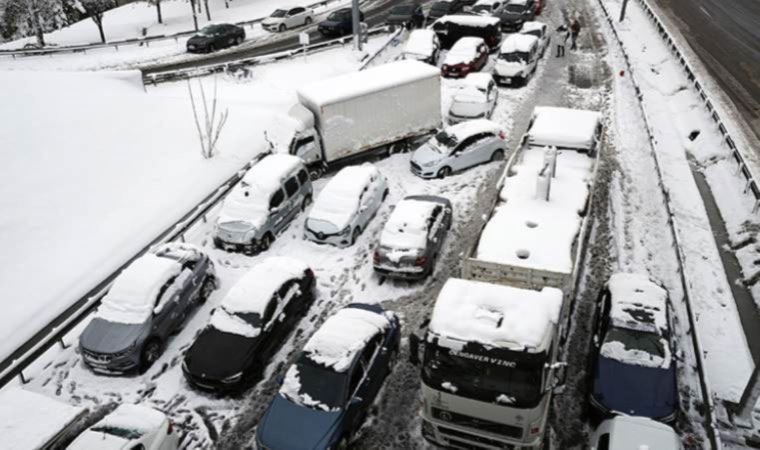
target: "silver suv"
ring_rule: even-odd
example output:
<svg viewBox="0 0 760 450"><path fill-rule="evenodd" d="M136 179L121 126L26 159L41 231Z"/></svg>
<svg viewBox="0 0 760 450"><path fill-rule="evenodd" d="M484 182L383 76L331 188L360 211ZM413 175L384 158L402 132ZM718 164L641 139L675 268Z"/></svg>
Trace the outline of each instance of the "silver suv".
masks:
<svg viewBox="0 0 760 450"><path fill-rule="evenodd" d="M207 255L192 245L181 243L167 243L138 258L119 274L101 303L94 317L81 334L79 345L84 362L97 373L120 374L136 369L144 371L159 357L170 335L179 330L193 307L205 301L217 286L213 264Z"/></svg>
<svg viewBox="0 0 760 450"><path fill-rule="evenodd" d="M225 250L240 251L250 255L268 249L277 234L283 230L295 217L309 205L312 199L312 185L302 160L298 157L284 154L275 154L266 157L248 171L237 186L228 195L224 202L214 228L214 242L216 246Z"/></svg>

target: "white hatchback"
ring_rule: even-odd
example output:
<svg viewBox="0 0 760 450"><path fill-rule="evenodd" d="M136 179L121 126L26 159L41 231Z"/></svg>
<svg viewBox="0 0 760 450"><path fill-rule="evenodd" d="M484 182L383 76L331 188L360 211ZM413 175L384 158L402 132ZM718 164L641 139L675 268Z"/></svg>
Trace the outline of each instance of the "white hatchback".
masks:
<svg viewBox="0 0 760 450"><path fill-rule="evenodd" d="M312 23L314 19L314 12L310 9L302 7L294 7L289 9L277 9L268 17L262 21L262 27L268 31L273 32L282 32L288 29L294 28L302 26L306 26Z"/></svg>
<svg viewBox="0 0 760 450"><path fill-rule="evenodd" d="M455 124L467 120L483 118L490 118L496 105L498 97L498 90L491 74L478 72L467 75L461 83L460 89L455 92L448 113L448 123Z"/></svg>
<svg viewBox="0 0 760 450"><path fill-rule="evenodd" d="M348 166L339 171L327 184L319 194L305 221L304 233L306 238L315 242L329 244L341 247L352 246L374 216L389 192L386 179L373 164L364 164L360 166Z"/></svg>
<svg viewBox="0 0 760 450"><path fill-rule="evenodd" d="M643 417L621 415L603 421L594 432L590 439L589 446L590 450L630 450L634 449L679 450L683 448L679 438L675 431L665 424Z"/></svg>
<svg viewBox="0 0 760 450"><path fill-rule="evenodd" d="M173 425L165 414L150 407L132 404L122 404L94 425L87 429L70 444L67 450L84 450L95 449L104 450L115 449L172 450L177 450L179 442L178 434L174 429Z"/></svg>

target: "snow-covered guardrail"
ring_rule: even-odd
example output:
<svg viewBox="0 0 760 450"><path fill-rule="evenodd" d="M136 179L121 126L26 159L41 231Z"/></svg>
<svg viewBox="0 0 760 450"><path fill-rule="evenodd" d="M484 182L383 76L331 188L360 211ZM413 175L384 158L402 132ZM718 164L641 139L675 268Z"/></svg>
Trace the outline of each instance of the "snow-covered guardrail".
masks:
<svg viewBox="0 0 760 450"><path fill-rule="evenodd" d="M27 49L0 50L0 56L10 56L14 58L17 56L25 56L55 54L60 53L75 53L79 52L84 53L88 50L94 50L112 47L118 51L119 46L136 45L144 45L149 46L151 42L174 39L175 43L180 38L190 36L198 32L195 30L189 30L170 34L156 35L137 38L109 41L105 43L94 43L86 44ZM333 3L342 3L346 0L321 0L321 1L304 6L311 9L319 7L325 7ZM242 27L250 27L264 20L267 17L260 17L260 18L233 23Z"/></svg>
<svg viewBox="0 0 760 450"><path fill-rule="evenodd" d="M143 74L143 80L144 84L156 84L193 78L223 72L233 72L249 66L275 61L288 58L302 54L308 54L308 53L337 45L342 45L352 41L353 35L343 37L325 41L281 52L237 60L232 62L221 63L197 67L161 72L147 74ZM381 26L367 30L368 36L389 31L387 26Z"/></svg>
<svg viewBox="0 0 760 450"><path fill-rule="evenodd" d="M154 239L86 294L75 302L66 310L47 325L4 360L0 362L0 389L17 376L21 378L22 382L26 381L23 372L27 367L57 343L66 348L63 339L65 335L93 311L107 292L115 278L121 271L151 248L160 244L173 241L185 241L184 235L199 222L205 223L210 212L240 180L249 169L269 153L265 152L255 157L195 206L188 211L184 216Z"/></svg>
<svg viewBox="0 0 760 450"><path fill-rule="evenodd" d="M387 41L379 48L365 59L359 69L359 70L363 70L367 68L370 64L376 60L378 56L384 52L389 46L393 45L397 45L399 37L404 30L404 28L398 28L392 33Z"/></svg>
<svg viewBox="0 0 760 450"><path fill-rule="evenodd" d="M677 58L681 66L699 94L705 107L722 135L725 142L731 151L734 159L738 165L739 170L745 178L745 185L744 192L753 195L755 200L754 212L760 211L760 185L758 185L758 174L753 172L751 168L747 165L741 151L733 139L715 106L715 102L711 100L690 64L687 57L678 47L676 41L668 31L647 0L637 0L656 27L659 34L668 45L671 51Z"/></svg>
<svg viewBox="0 0 760 450"><path fill-rule="evenodd" d="M603 0L598 0L625 60L629 74L637 96L637 100L646 126L646 130L650 146L650 152L654 159L658 177L658 184L665 198L665 204L668 214L668 222L674 242L678 261L681 283L684 290L684 299L688 313L692 339L695 350L698 372L704 400L707 406L705 413L705 427L713 449L718 450L723 449L713 414L715 405L707 374L704 369L705 365L703 358L703 348L699 334L696 330L696 318L690 300L693 296L691 292L691 285L686 278L684 267L685 263L684 255L682 251L682 240L678 230L674 223L676 219L671 204L670 194L663 182L662 166L655 148L655 141L650 120L646 110L641 103L643 96L640 86L632 69L628 53L626 51L614 25L614 17L607 8ZM694 72L689 72L692 80ZM705 94L700 90L703 99ZM685 64L683 58L681 57L682 64ZM733 146L734 153L738 153Z"/></svg>

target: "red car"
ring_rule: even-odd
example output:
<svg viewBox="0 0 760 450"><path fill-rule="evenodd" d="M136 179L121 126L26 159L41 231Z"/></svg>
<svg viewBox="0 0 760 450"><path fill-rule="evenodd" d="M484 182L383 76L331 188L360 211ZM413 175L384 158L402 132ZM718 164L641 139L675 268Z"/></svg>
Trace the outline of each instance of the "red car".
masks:
<svg viewBox="0 0 760 450"><path fill-rule="evenodd" d="M488 47L482 38L472 37L463 37L458 40L448 52L441 69L443 77L450 78L461 78L466 76L470 73L479 71L484 67L488 60Z"/></svg>
<svg viewBox="0 0 760 450"><path fill-rule="evenodd" d="M535 14L536 16L540 15L544 7L545 1L543 0L535 0Z"/></svg>

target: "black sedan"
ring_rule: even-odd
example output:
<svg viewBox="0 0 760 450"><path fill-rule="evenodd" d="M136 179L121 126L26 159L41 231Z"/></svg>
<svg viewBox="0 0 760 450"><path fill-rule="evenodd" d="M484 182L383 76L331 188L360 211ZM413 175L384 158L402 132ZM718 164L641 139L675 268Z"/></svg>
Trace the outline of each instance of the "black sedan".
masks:
<svg viewBox="0 0 760 450"><path fill-rule="evenodd" d="M425 17L421 5L414 3L403 3L392 7L387 18L387 24L393 26L402 26L408 28L418 28L422 26L425 20Z"/></svg>
<svg viewBox="0 0 760 450"><path fill-rule="evenodd" d="M442 1L438 1L433 3L428 14L428 19L430 23L446 15L450 15L462 12L466 3L461 0L446 0Z"/></svg>
<svg viewBox="0 0 760 450"><path fill-rule="evenodd" d="M373 257L374 271L383 276L407 279L423 279L432 273L439 255L441 248L452 222L452 207L450 201L442 197L423 195L407 196L396 205L383 229L378 246Z"/></svg>
<svg viewBox="0 0 760 450"><path fill-rule="evenodd" d="M258 425L256 437L256 448L275 450L310 449L346 449L355 431L360 428L387 376L393 368L400 346L401 327L397 315L376 305L354 303L345 307L329 318L309 340L294 364L288 369L279 392L270 404Z"/></svg>
<svg viewBox="0 0 760 450"><path fill-rule="evenodd" d="M325 36L342 36L354 33L353 32L353 23L352 8L342 8L333 12L323 21L318 26L318 31ZM360 21L364 21L364 14L360 10Z"/></svg>
<svg viewBox="0 0 760 450"><path fill-rule="evenodd" d="M646 417L666 422L674 421L678 405L676 374L676 364L671 347L667 292L644 275L618 273L611 276L598 301L598 320L594 338L596 353L593 364L593 376L590 401L596 412L606 416L618 413Z"/></svg>
<svg viewBox="0 0 760 450"><path fill-rule="evenodd" d="M186 46L188 52L195 53L209 53L219 49L225 48L241 44L245 39L245 32L243 28L232 24L219 24L206 26L188 40Z"/></svg>
<svg viewBox="0 0 760 450"><path fill-rule="evenodd" d="M229 292L212 314L208 325L202 330L184 356L183 371L190 384L202 390L221 392L237 390L258 377L272 354L278 350L297 322L308 310L313 300L314 275L311 269L301 262L292 258L274 257L265 260L245 274Z"/></svg>

